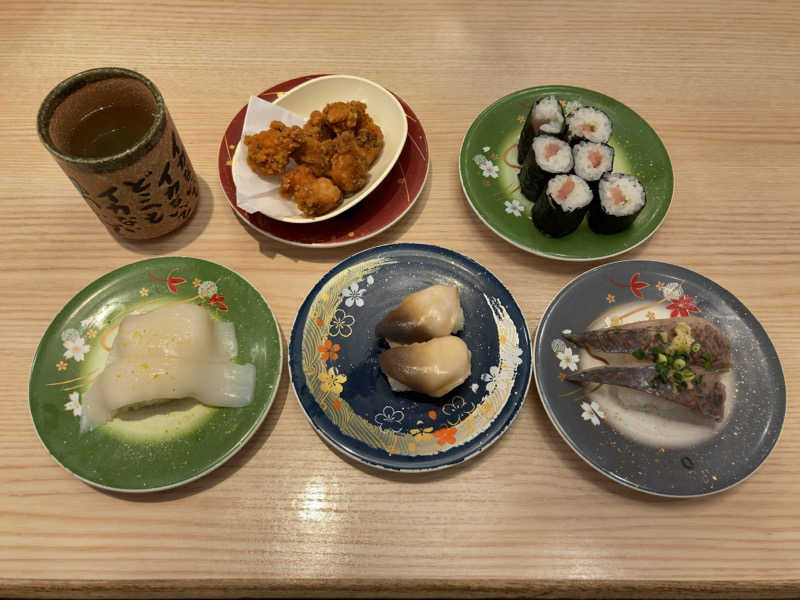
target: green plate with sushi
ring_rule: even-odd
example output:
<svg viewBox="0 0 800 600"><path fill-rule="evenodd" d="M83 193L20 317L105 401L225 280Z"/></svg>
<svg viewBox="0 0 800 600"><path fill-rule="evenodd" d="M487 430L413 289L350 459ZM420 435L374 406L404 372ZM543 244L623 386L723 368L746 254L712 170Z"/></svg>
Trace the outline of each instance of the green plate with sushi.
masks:
<svg viewBox="0 0 800 600"><path fill-rule="evenodd" d="M88 285L67 303L47 328L33 360L29 385L29 407L36 432L51 456L71 473L86 482L103 489L124 492L144 492L164 490L193 481L220 466L242 448L265 419L279 383L283 360L282 342L277 322L263 297L250 283L229 269L209 261L186 257L163 257L139 261L110 272ZM214 364L234 365L223 371L241 373L241 365L253 364L255 376L250 403L237 408L211 407L186 397L126 411L92 429L81 428L89 407L93 405L88 394L95 382L105 382L105 397L123 402L127 394L152 391L149 373L142 384L116 385L116 380L101 377L112 346L124 356L127 339L123 322L128 316L145 314L155 310L188 311L203 326L217 333L205 339L215 341L225 352L224 361L209 358L206 365L202 357L216 350L189 340L190 348L201 348L193 358L189 379L203 378L202 388L222 389L209 383ZM135 369L158 369L157 363L166 359L135 355ZM163 319L161 325L149 325L155 338L171 328ZM163 371L173 379L182 379L175 371ZM148 329L132 329L133 339L139 335ZM119 333L122 344L113 344ZM235 333L235 342L231 342L230 332Z"/></svg>
<svg viewBox="0 0 800 600"><path fill-rule="evenodd" d="M618 255L635 247L649 238L661 224L668 210L673 195L673 175L669 155L659 137L643 118L619 101L594 91L570 86L550 85L529 88L512 93L496 101L480 113L466 133L460 150L459 169L462 187L469 204L482 221L501 237L517 247L538 255L565 261L598 260ZM531 186L528 173L534 153L532 149L523 169L518 162L518 145L523 126L528 126L532 106L539 100L550 96L555 97L562 113L561 130L554 126L550 134L559 139L552 141L566 147L568 156L572 151L561 139L572 145L579 141L574 134L578 114L591 106L609 119L612 133L606 143L612 150L612 163L603 179L585 185L576 178L572 155L564 169L542 174L542 187ZM645 205L640 208L621 225L621 217L607 216L605 203L600 209L600 197L609 195L606 180L613 183L617 173L635 176L644 191ZM587 189L592 204L585 204L586 219L566 211L568 233L564 234L563 222L548 228L550 215L541 216L541 206L550 211L554 203L551 193L575 187L571 181L552 181L556 186L547 187L547 180L568 177ZM547 133L537 115L537 135ZM529 198L520 190L520 178L525 183ZM534 225L531 215L534 205L538 225ZM522 136L527 149L530 141L534 136ZM573 231L574 222L580 223Z"/></svg>

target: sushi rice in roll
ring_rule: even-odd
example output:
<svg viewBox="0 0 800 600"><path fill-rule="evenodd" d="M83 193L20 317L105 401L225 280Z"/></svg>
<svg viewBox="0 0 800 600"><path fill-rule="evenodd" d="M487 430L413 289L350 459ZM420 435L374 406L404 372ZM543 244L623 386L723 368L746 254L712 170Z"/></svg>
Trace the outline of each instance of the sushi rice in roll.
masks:
<svg viewBox="0 0 800 600"><path fill-rule="evenodd" d="M522 129L518 145L518 164L522 165L530 150L533 139L540 134L547 134L559 136L563 133L565 126L565 120L561 104L555 96L548 96L538 99L530 109Z"/></svg>
<svg viewBox="0 0 800 600"><path fill-rule="evenodd" d="M540 231L552 237L562 237L576 230L582 221L592 201L593 194L587 182L573 174L561 174L553 177L549 180L531 210L531 217L534 224Z"/></svg>
<svg viewBox="0 0 800 600"><path fill-rule="evenodd" d="M589 227L596 233L605 234L617 233L629 227L646 204L645 190L638 178L632 175L617 173L607 173L600 179L597 200L592 204L588 220Z"/></svg>
<svg viewBox="0 0 800 600"><path fill-rule="evenodd" d="M608 144L582 141L576 144L572 149L574 162L574 172L580 177L590 183L599 181L604 174L612 171L614 156L614 149Z"/></svg>
<svg viewBox="0 0 800 600"><path fill-rule="evenodd" d="M564 141L554 136L548 135L541 135L534 138L531 151L524 162L518 176L522 193L528 200L535 202L542 192L548 180L552 175L568 173L573 169L573 156L570 146Z"/></svg>
<svg viewBox="0 0 800 600"><path fill-rule="evenodd" d="M566 135L568 143L573 144L582 140L598 143L607 143L611 137L612 131L612 123L608 116L602 111L596 108L588 106L583 106L575 110L569 114L566 119Z"/></svg>

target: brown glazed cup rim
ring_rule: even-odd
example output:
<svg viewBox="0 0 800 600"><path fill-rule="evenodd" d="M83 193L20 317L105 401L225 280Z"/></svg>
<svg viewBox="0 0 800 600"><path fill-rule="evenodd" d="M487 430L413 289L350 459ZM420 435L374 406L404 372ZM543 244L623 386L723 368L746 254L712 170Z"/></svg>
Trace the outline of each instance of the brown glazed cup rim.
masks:
<svg viewBox="0 0 800 600"><path fill-rule="evenodd" d="M40 139L47 149L60 160L94 172L110 172L134 163L147 154L158 142L166 124L165 107L163 97L151 81L136 71L117 67L102 67L83 71L71 76L55 86L42 102L37 117L37 128ZM89 83L114 78L131 78L142 82L152 94L156 104L156 111L153 122L148 130L136 144L117 154L96 158L87 158L65 153L56 148L52 141L49 130L50 120L57 107L68 97Z"/></svg>

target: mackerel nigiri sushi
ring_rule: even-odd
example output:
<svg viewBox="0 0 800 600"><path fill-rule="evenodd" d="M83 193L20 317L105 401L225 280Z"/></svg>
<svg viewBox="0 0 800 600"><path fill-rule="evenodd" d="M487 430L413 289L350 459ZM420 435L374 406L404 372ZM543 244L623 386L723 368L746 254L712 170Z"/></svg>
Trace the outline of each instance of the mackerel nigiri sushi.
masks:
<svg viewBox="0 0 800 600"><path fill-rule="evenodd" d="M626 387L659 397L688 407L719 421L723 418L726 395L725 388L720 379L720 373L731 366L731 342L713 325L699 316L644 321L574 334L563 332L564 337L573 343L609 353L629 353L638 360L649 363L641 366L603 366L567 374L566 380L578 383L598 383Z"/></svg>
<svg viewBox="0 0 800 600"><path fill-rule="evenodd" d="M566 375L566 380L578 383L590 382L621 386L644 392L682 405L695 410L705 416L721 421L723 417L726 395L725 387L718 379L718 373L708 374L693 371L691 387L676 386L674 381L660 381L657 366L652 365L639 367L617 367L609 366L592 368Z"/></svg>
<svg viewBox="0 0 800 600"><path fill-rule="evenodd" d="M687 363L702 366L708 366L709 370L722 370L731 366L731 345L729 340L720 330L707 320L700 317L680 317L672 318L648 320L577 333L563 333L565 338L576 345L585 346L607 353L632 353L640 350L646 354L659 347L667 351L680 351L687 354Z"/></svg>

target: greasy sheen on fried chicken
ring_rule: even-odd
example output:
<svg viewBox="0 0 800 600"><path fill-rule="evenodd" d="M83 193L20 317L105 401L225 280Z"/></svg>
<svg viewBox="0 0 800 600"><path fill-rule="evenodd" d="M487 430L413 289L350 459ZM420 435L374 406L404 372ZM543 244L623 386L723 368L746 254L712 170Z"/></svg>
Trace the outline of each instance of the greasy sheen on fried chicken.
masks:
<svg viewBox="0 0 800 600"><path fill-rule="evenodd" d="M341 204L343 193L353 193L363 188L368 178L368 169L375 161L383 146L383 132L367 112L366 104L355 100L347 102L333 102L325 106L322 111L313 111L302 128L295 126L289 127L278 121L273 121L268 130L245 137L244 142L248 149L248 164L256 172L267 177L281 175L281 195L291 196L305 215L311 217L323 215ZM287 171L291 159L299 166Z"/></svg>
<svg viewBox="0 0 800 600"><path fill-rule="evenodd" d="M368 163L352 131L348 130L340 134L334 141L335 152L331 159L330 176L334 183L346 193L353 192L364 186L367 178Z"/></svg>
<svg viewBox="0 0 800 600"><path fill-rule="evenodd" d="M294 138L293 131L297 127L289 128L280 121L272 121L269 129L244 138L244 142L248 149L248 163L253 170L264 176L274 176L283 173L290 160L291 154L299 144Z"/></svg>
<svg viewBox="0 0 800 600"><path fill-rule="evenodd" d="M337 207L342 202L342 192L328 177L316 177L311 168L306 165L300 165L283 174L281 180L281 195L291 195L305 215L312 217L324 214Z"/></svg>

